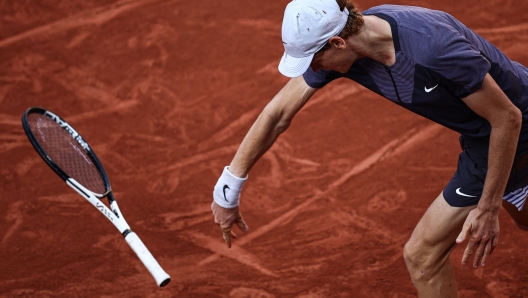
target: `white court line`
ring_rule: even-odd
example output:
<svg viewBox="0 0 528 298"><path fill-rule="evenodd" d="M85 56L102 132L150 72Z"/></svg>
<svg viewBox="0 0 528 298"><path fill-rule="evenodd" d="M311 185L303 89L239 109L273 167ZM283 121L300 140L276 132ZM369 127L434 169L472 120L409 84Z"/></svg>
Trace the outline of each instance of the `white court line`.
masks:
<svg viewBox="0 0 528 298"><path fill-rule="evenodd" d="M156 171L156 174L160 175L170 171L172 171L183 167L222 155L228 154L235 153L238 148L240 144L236 144L222 147L212 150L198 154L192 156L183 160L183 161L175 163L170 166L165 167Z"/></svg>
<svg viewBox="0 0 528 298"><path fill-rule="evenodd" d="M122 112L126 110L139 104L141 101L132 99L130 100L122 101L110 107L107 107L96 110L90 111L85 112L74 115L68 116L67 117L68 122L72 123L77 122L81 122L85 120L97 117L101 115L108 114L116 112Z"/></svg>
<svg viewBox="0 0 528 298"><path fill-rule="evenodd" d="M274 277L277 277L277 274L266 268L262 265L260 260L253 254L246 251L240 246L233 246L228 249L224 242L217 241L211 237L200 233L192 232L185 232L180 235L183 239L192 243L200 247L205 248L215 253L215 254L224 256L232 259L242 264L246 265L255 269L263 274Z"/></svg>
<svg viewBox="0 0 528 298"><path fill-rule="evenodd" d="M123 0L114 4L101 7L88 11L82 12L72 16L56 21L52 23L40 26L16 35L0 40L0 48L28 38L38 36L40 37L58 33L86 25L93 24L100 25L114 18L124 12L149 3L160 1L162 0L141 0L137 1Z"/></svg>

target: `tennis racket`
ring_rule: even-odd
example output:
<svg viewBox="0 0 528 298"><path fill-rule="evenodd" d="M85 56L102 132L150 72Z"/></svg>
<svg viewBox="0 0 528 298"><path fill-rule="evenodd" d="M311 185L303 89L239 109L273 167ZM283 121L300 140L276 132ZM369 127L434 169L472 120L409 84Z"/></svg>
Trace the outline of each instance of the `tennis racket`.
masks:
<svg viewBox="0 0 528 298"><path fill-rule="evenodd" d="M44 160L66 183L87 200L114 224L154 278L160 288L170 283L170 277L161 267L135 232L131 231L130 227L125 220L114 198L107 175L100 162L86 141L65 121L55 114L42 108L36 107L31 107L23 114L22 121L24 130L32 145ZM110 209L101 201L104 197L108 198Z"/></svg>

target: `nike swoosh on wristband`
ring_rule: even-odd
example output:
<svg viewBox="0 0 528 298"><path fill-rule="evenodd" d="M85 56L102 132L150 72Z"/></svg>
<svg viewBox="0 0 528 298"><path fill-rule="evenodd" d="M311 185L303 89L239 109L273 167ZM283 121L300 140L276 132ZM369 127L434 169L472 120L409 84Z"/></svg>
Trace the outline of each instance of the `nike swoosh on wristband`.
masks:
<svg viewBox="0 0 528 298"><path fill-rule="evenodd" d="M229 201L227 200L225 191L226 189L230 189L228 185L224 185L223 190L224 198L226 201L227 202L229 203Z"/></svg>
<svg viewBox="0 0 528 298"><path fill-rule="evenodd" d="M437 87L438 87L438 83L437 85L431 88L424 87L425 92L429 93L430 92Z"/></svg>
<svg viewBox="0 0 528 298"><path fill-rule="evenodd" d="M469 197L478 197L476 196L470 195L462 193L460 190L462 188L457 188L456 191L457 194L462 196Z"/></svg>

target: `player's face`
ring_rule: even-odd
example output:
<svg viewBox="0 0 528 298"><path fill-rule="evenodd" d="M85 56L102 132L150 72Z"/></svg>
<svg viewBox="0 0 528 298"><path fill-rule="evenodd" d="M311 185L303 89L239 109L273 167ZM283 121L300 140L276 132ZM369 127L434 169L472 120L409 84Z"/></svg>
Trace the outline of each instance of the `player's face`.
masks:
<svg viewBox="0 0 528 298"><path fill-rule="evenodd" d="M346 48L345 49L341 48L331 47L323 51L315 54L310 66L314 72L316 72L321 69L339 71L337 72L345 73L349 70L354 62L358 57L355 53Z"/></svg>

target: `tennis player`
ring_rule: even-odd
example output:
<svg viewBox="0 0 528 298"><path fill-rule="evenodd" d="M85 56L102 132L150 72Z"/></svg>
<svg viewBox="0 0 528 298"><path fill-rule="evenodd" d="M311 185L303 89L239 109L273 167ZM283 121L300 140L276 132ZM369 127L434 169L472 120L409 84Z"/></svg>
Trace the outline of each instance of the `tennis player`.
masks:
<svg viewBox="0 0 528 298"><path fill-rule="evenodd" d="M269 149L280 134L286 130L292 119L315 92L337 78L349 78L400 106L432 120L459 133L462 150L460 154L457 169L451 180L422 217L404 248L404 258L419 297L457 297L457 288L452 266L448 257L455 245L469 240L462 258L462 264L470 263L473 267L484 266L499 240L499 210L502 204L521 230L528 230L528 208L523 209L528 191L528 77L528 69L509 59L494 46L447 13L417 7L388 5L374 7L360 13L351 3L344 0L296 0L286 6L282 27L282 39L285 51L279 65L279 71L284 75L292 78L264 109L245 137L230 165L225 168L214 189L212 209L216 223L221 226L226 244L230 246L232 225L236 223L243 232L248 229L240 214L239 207L240 192L250 170L257 160Z"/></svg>

